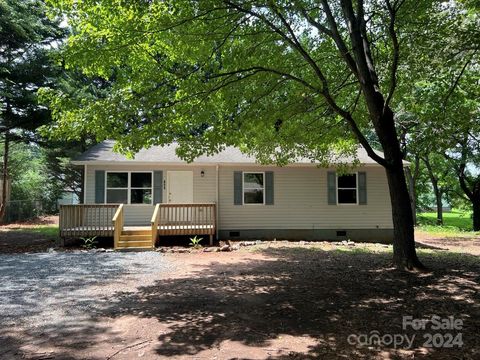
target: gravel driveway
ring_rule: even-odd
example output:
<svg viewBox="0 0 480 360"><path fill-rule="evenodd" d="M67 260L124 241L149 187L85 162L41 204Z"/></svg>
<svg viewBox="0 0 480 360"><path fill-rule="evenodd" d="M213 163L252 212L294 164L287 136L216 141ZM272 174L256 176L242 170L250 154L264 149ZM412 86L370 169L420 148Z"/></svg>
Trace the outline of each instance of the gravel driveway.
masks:
<svg viewBox="0 0 480 360"><path fill-rule="evenodd" d="M54 253L12 254L0 255L0 327L2 333L14 327L27 328L31 331L40 332L55 328L59 329L68 324L81 324L102 308L117 291L126 292L133 291L137 288L151 284L154 280L173 270L173 265L161 254L154 252L113 252L111 253ZM0 348L2 341L0 332Z"/></svg>

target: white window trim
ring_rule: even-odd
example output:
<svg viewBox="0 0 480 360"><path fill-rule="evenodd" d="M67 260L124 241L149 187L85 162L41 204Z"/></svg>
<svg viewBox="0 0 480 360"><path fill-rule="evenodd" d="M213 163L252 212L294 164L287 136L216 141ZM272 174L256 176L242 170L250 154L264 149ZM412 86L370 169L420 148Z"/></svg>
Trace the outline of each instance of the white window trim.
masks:
<svg viewBox="0 0 480 360"><path fill-rule="evenodd" d="M265 172L259 171L243 171L242 174L242 204L248 206L252 206L250 205L257 206L264 206L265 204ZM244 195L245 186L244 178L245 174L262 174L263 178L263 186L262 190L263 196L263 202L261 203L245 203L244 198L245 200Z"/></svg>
<svg viewBox="0 0 480 360"><path fill-rule="evenodd" d="M355 187L356 193L356 203L339 203L339 198L338 191L341 190L351 190L354 188L339 188L338 183L338 179L340 175L336 174L336 196L337 206L352 206L359 205L359 201L358 182L358 172L351 172L353 173L342 174L345 175L355 175L356 177L356 183Z"/></svg>
<svg viewBox="0 0 480 360"><path fill-rule="evenodd" d="M143 171L139 170L137 171L106 171L105 180L105 203L107 203L107 191L112 189L123 190L127 190L127 205L136 206L149 206L153 205L154 199L153 200L154 195L153 191L155 186L154 181L153 171ZM107 187L107 181L109 173L128 173L127 182L127 188L111 188ZM131 173L151 173L151 188L146 187L144 188L135 187L131 187ZM152 197L151 203L131 204L131 191L136 189L151 190Z"/></svg>

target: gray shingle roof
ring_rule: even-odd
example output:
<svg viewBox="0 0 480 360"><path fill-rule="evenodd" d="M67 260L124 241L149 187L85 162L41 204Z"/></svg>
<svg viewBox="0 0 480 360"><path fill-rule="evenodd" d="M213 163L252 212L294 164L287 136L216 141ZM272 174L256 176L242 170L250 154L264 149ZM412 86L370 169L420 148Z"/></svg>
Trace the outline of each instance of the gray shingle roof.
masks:
<svg viewBox="0 0 480 360"><path fill-rule="evenodd" d="M151 163L162 163L183 164L187 163L176 155L177 144L173 144L165 146L154 146L147 149L143 149L138 152L133 159L129 159L125 156L113 151L114 141L107 140L94 146L75 159L72 163L81 164L91 162L136 163L134 162ZM235 163L252 164L256 163L255 158L242 153L239 149L232 147L227 147L226 149L217 154L210 156L200 156L193 163L210 163L214 164L229 163ZM369 157L364 149L360 147L357 153L358 160L363 164L378 164ZM310 159L300 159L295 162L298 164L311 164ZM380 155L384 155L379 152Z"/></svg>

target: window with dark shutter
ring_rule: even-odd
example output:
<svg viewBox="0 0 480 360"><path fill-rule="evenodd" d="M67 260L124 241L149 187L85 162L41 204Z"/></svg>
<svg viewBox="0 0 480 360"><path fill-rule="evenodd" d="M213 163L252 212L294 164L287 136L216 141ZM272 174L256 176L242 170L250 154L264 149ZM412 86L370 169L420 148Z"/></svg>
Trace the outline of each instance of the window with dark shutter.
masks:
<svg viewBox="0 0 480 360"><path fill-rule="evenodd" d="M357 189L358 189L357 184L357 174L347 174L345 175L341 175L337 177L337 198L338 204L358 204Z"/></svg>

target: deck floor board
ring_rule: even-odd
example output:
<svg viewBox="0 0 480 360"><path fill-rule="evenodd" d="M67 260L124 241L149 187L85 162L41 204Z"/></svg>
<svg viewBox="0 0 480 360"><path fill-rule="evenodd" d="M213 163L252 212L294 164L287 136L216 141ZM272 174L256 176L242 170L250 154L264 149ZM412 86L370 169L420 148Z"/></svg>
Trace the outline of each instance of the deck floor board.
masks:
<svg viewBox="0 0 480 360"><path fill-rule="evenodd" d="M214 229L214 225L208 224L187 224L181 225L175 224L177 225L164 225L158 226L158 231L160 235L164 232L168 232L177 230L190 231L192 232L200 230L201 231L211 231ZM61 231L65 233L80 235L79 234L98 234L107 232L113 234L114 229L113 226L95 226L94 228L90 226L82 226L78 227L65 228ZM126 226L122 229L125 231L142 231L151 230L151 226Z"/></svg>

